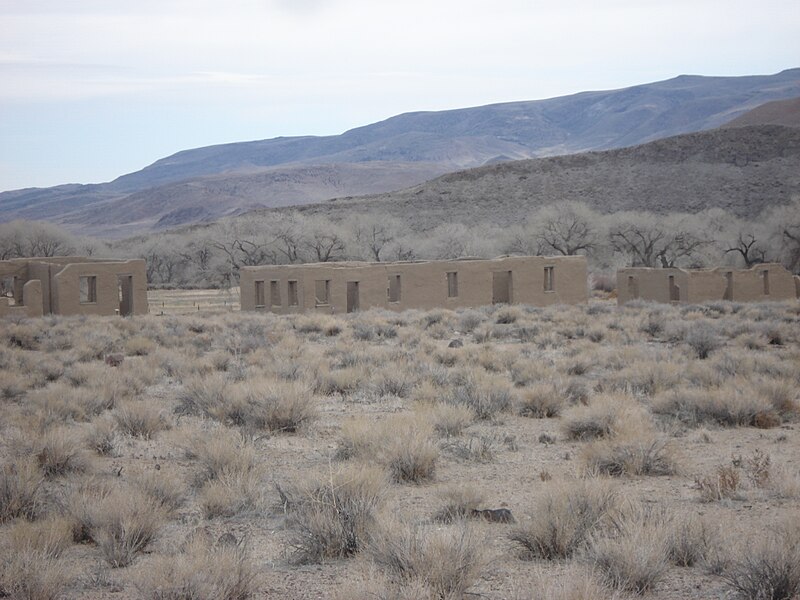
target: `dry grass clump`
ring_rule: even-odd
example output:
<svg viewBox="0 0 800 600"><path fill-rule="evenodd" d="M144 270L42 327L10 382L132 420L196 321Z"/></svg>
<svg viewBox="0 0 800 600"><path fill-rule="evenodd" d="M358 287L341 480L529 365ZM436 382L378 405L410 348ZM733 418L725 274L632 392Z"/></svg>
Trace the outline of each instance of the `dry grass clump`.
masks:
<svg viewBox="0 0 800 600"><path fill-rule="evenodd" d="M720 347L722 343L717 332L715 327L709 323L701 322L693 324L686 336L685 341L695 352L700 359L706 359L713 352Z"/></svg>
<svg viewBox="0 0 800 600"><path fill-rule="evenodd" d="M146 440L152 439L153 435L171 427L162 408L154 402L147 400L130 400L119 405L113 412L117 425L117 430L121 433Z"/></svg>
<svg viewBox="0 0 800 600"><path fill-rule="evenodd" d="M89 449L102 456L112 456L115 454L118 441L118 434L116 421L110 418L100 417L92 423L86 435L86 444Z"/></svg>
<svg viewBox="0 0 800 600"><path fill-rule="evenodd" d="M7 534L6 540L10 550L16 552L34 551L40 553L43 557L58 558L72 543L72 531L70 519L59 516L51 516L34 522L20 520L13 524Z"/></svg>
<svg viewBox="0 0 800 600"><path fill-rule="evenodd" d="M340 394L344 396L354 393L361 388L364 382L368 380L368 375L363 366L353 367L331 370L322 365L317 371L314 384L314 391L319 394L324 395L329 395Z"/></svg>
<svg viewBox="0 0 800 600"><path fill-rule="evenodd" d="M71 582L71 572L58 558L71 543L71 531L69 522L61 517L50 517L37 522L17 521L7 532L0 551L0 596L29 600L54 600L62 594Z"/></svg>
<svg viewBox="0 0 800 600"><path fill-rule="evenodd" d="M774 427L780 424L780 416L770 402L755 391L753 387L741 382L741 385L728 385L722 388L713 390L698 390L690 388L682 388L659 395L654 399L651 409L656 414L670 416L692 427L707 423L713 423L723 426L754 426L762 428Z"/></svg>
<svg viewBox="0 0 800 600"><path fill-rule="evenodd" d="M585 467L588 473L616 476L658 476L675 474L678 469L675 453L669 441L647 432L631 435L611 439L594 441L583 449L582 457Z"/></svg>
<svg viewBox="0 0 800 600"><path fill-rule="evenodd" d="M703 564L709 554L719 547L719 528L711 526L708 522L693 515L674 515L671 521L667 538L667 552L670 562L675 565L683 567L690 567Z"/></svg>
<svg viewBox="0 0 800 600"><path fill-rule="evenodd" d="M460 435L465 428L472 424L475 419L475 414L469 407L439 403L423 405L415 410L420 414L420 418L426 419L432 425L434 430L439 436L446 437L451 437Z"/></svg>
<svg viewBox="0 0 800 600"><path fill-rule="evenodd" d="M191 415L219 419L224 416L220 411L227 403L228 395L226 390L230 383L224 375L219 373L201 376L185 382L183 389L179 392L175 412L180 415Z"/></svg>
<svg viewBox="0 0 800 600"><path fill-rule="evenodd" d="M381 468L361 466L345 468L312 480L300 490L297 500L290 502L289 524L293 533L290 543L294 562L299 564L316 563L328 558L346 558L362 550L375 524L376 514L383 504L388 483L384 472Z"/></svg>
<svg viewBox="0 0 800 600"><path fill-rule="evenodd" d="M194 459L197 470L194 483L199 489L200 503L207 518L223 516L231 516L258 509L263 502L263 485L261 481L261 470L257 463L257 452L253 445L245 441L233 431L222 429L204 434L200 432L191 433L183 444L187 458Z"/></svg>
<svg viewBox="0 0 800 600"><path fill-rule="evenodd" d="M152 600L246 600L256 593L256 571L246 547L242 544L231 545L223 544L213 545L203 536L196 535L191 539L182 552L159 560L149 569L142 572L136 586Z"/></svg>
<svg viewBox="0 0 800 600"><path fill-rule="evenodd" d="M623 516L616 520L613 532L608 536L592 535L586 549L586 556L595 570L610 587L639 594L644 594L651 590L663 577L669 568L669 530L668 521L661 516L637 505L629 508Z"/></svg>
<svg viewBox="0 0 800 600"><path fill-rule="evenodd" d="M473 510L478 509L485 501L485 494L477 489L463 484L449 486L439 494L443 503L442 507L438 510L434 516L434 520L445 523L449 523L459 520L468 518Z"/></svg>
<svg viewBox="0 0 800 600"><path fill-rule="evenodd" d="M104 497L91 509L91 538L97 545L109 565L115 568L125 567L131 564L139 553L145 549L154 539L163 525L166 516L163 508L152 498L135 489L117 488Z"/></svg>
<svg viewBox="0 0 800 600"><path fill-rule="evenodd" d="M755 540L750 540L734 549L721 575L736 597L748 600L786 600L800 597L800 526L794 521L785 523L780 527L768 530Z"/></svg>
<svg viewBox="0 0 800 600"><path fill-rule="evenodd" d="M524 389L518 396L517 407L517 413L522 416L537 418L550 418L560 416L566 405L566 399L556 385L552 383L547 384L541 383Z"/></svg>
<svg viewBox="0 0 800 600"><path fill-rule="evenodd" d="M135 482L136 487L146 495L152 499L169 514L173 513L182 506L186 499L186 489L184 483L177 477L173 474L168 474L161 470L157 471L149 471L136 477Z"/></svg>
<svg viewBox="0 0 800 600"><path fill-rule="evenodd" d="M510 540L519 548L521 558L528 560L539 558L551 560L571 557L582 547L590 535L606 526L618 511L620 499L617 489L608 482L596 478L555 483L550 485L541 500L527 518L514 528L509 535Z"/></svg>
<svg viewBox="0 0 800 600"><path fill-rule="evenodd" d="M125 351L130 356L145 356L153 352L157 348L157 344L149 338L142 336L136 336L128 339L125 343Z"/></svg>
<svg viewBox="0 0 800 600"><path fill-rule="evenodd" d="M354 419L345 423L342 428L342 436L336 454L339 459L349 459L354 458L374 461L385 466L390 473L393 480L399 482L419 483L433 478L439 454L439 450L433 438L433 427L422 412L415 414L400 414L375 422L364 419Z"/></svg>
<svg viewBox="0 0 800 600"><path fill-rule="evenodd" d="M56 600L61 597L71 583L72 576L71 571L64 562L35 549L24 549L20 551L6 553L0 560L0 597L7 597L22 600Z"/></svg>
<svg viewBox="0 0 800 600"><path fill-rule="evenodd" d="M44 476L37 462L31 459L25 459L3 464L0 468L0 523L17 518L31 519L35 517L41 498Z"/></svg>
<svg viewBox="0 0 800 600"><path fill-rule="evenodd" d="M280 432L293 433L313 420L317 413L317 405L310 388L300 383L281 381L266 377L261 377L244 382L233 387L225 403L215 408L214 413L224 422L243 427Z"/></svg>
<svg viewBox="0 0 800 600"><path fill-rule="evenodd" d="M382 523L380 528L371 536L368 547L369 556L397 587L413 586L427 590L431 598L448 599L463 598L467 591L479 577L485 566L484 552L481 543L464 522L454 527L435 530L428 530L389 520Z"/></svg>
<svg viewBox="0 0 800 600"><path fill-rule="evenodd" d="M455 381L448 400L452 404L465 406L473 410L477 418L483 420L489 420L497 418L500 414L509 410L512 404L512 394L511 387L507 379L501 376L492 374L483 374L467 372L462 381Z"/></svg>
<svg viewBox="0 0 800 600"><path fill-rule="evenodd" d="M576 406L564 414L561 427L564 434L569 440L582 440L609 437L630 430L638 430L649 426L649 421L645 411L632 396L625 394L602 394L594 397L590 404L586 406Z"/></svg>
<svg viewBox="0 0 800 600"><path fill-rule="evenodd" d="M619 591L610 590L599 582L593 571L578 567L573 567L563 576L556 579L552 575L541 570L536 575L536 581L532 588L532 596L523 596L531 600L619 600L623 597Z"/></svg>
<svg viewBox="0 0 800 600"><path fill-rule="evenodd" d="M90 467L90 461L79 433L65 426L47 429L42 433L30 440L23 440L23 444L28 445L32 453L36 458L44 476L50 478L62 476L72 473L81 473L87 471Z"/></svg>

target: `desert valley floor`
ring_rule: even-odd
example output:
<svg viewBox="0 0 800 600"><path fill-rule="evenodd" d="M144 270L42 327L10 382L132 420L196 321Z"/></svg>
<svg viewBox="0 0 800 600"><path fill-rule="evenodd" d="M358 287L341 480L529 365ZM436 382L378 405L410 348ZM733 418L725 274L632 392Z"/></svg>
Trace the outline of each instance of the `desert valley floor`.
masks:
<svg viewBox="0 0 800 600"><path fill-rule="evenodd" d="M350 598L648 598L683 599L779 597L753 595L800 576L800 305L796 303L678 306L593 300L587 306L496 306L473 310L276 317L268 314L217 312L132 318L49 318L0 322L0 596L37 599ZM515 522L504 522L505 513L481 513L481 509L509 509Z"/></svg>

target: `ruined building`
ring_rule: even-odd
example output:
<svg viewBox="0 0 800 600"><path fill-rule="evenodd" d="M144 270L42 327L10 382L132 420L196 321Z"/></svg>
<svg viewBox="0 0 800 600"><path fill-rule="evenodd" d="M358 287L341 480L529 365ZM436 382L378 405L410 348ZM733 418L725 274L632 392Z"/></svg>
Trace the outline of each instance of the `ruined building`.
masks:
<svg viewBox="0 0 800 600"><path fill-rule="evenodd" d="M29 258L0 261L0 281L2 288L0 299L0 317L13 315L34 317L50 314L65 315L135 315L148 313L146 272L145 261L140 259L121 261L80 257L52 257L48 258Z"/></svg>
<svg viewBox="0 0 800 600"><path fill-rule="evenodd" d="M475 259L382 263L365 263L353 262L243 267L240 272L241 310L267 311L280 314L307 312L342 313L379 307L393 310L472 307L497 303L512 303L540 305L585 303L588 299L586 258L582 256L562 257L505 257L489 260Z"/></svg>
<svg viewBox="0 0 800 600"><path fill-rule="evenodd" d="M691 270L675 268L625 268L617 271L618 305L639 298L658 302L689 303L723 300L740 302L777 301L797 298L800 294L800 278L794 276L778 263L766 263L753 266L749 269L735 269L728 267L718 267L713 269Z"/></svg>

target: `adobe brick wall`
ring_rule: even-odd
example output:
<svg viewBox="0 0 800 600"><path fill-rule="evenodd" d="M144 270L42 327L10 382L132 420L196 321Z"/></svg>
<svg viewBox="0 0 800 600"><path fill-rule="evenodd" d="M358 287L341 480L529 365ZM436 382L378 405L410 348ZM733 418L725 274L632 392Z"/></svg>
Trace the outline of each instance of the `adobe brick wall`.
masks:
<svg viewBox="0 0 800 600"><path fill-rule="evenodd" d="M0 298L0 315L23 314L27 316L40 316L44 314L83 315L113 315L126 310L130 299L130 314L144 314L148 313L146 273L145 261L140 259L122 261L79 257L50 257L46 258L18 259L0 262L0 277L15 277L14 294L17 306L10 306L9 300ZM93 277L95 284L95 294L92 302L81 302L80 287L81 277ZM124 304L120 300L120 281L122 280Z"/></svg>
<svg viewBox="0 0 800 600"><path fill-rule="evenodd" d="M588 301L586 258L582 256L565 257L506 257L488 260L474 259L386 263L358 263L354 262L244 267L240 270L241 310L257 310L283 314L305 312L343 313L347 311L347 282L358 282L358 302L360 310L379 307L393 310L472 307L491 304L493 300L494 274L511 272L510 302L543 306L560 303L573 304ZM329 281L330 296L328 303L318 303L315 291L317 281ZM400 300L389 303L389 279L400 275ZM448 271L457 273L458 295L448 298ZM256 281L264 281L264 306L256 306ZM553 267L553 291L545 291L545 267ZM297 305L289 305L289 281L296 281ZM280 303L272 303L272 282L276 282Z"/></svg>
<svg viewBox="0 0 800 600"><path fill-rule="evenodd" d="M638 297L644 300L663 302L675 301L693 303L728 299L737 302L777 301L798 298L798 292L794 277L781 265L774 262L756 265L749 269L737 269L722 267L704 270L634 268L618 269L617 274L617 298L620 305ZM679 296L670 295L669 277L671 276L679 289ZM730 298L725 297L730 279Z"/></svg>

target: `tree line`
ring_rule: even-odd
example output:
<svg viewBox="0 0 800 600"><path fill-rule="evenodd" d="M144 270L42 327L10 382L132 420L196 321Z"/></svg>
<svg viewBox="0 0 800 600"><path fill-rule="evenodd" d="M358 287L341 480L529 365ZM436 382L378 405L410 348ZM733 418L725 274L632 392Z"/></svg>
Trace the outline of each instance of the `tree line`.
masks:
<svg viewBox="0 0 800 600"><path fill-rule="evenodd" d="M50 223L19 221L0 224L0 259L35 256L78 255L145 258L149 284L159 287L203 287L222 288L236 285L241 266L350 260L383 262L401 260L448 259L470 256L489 258L505 254L542 255L586 255L593 273L607 273L624 266L700 268L721 265L748 267L764 262L779 262L795 273L800 273L800 198L787 205L773 207L756 219L741 219L721 209L711 209L700 213L663 215L641 211L603 214L582 203L571 202L536 208L511 227L471 226L456 222L433 225L424 230L413 230L401 219L377 213L342 216L305 215L300 212L278 211L228 218L212 223L113 241L75 236Z"/></svg>

